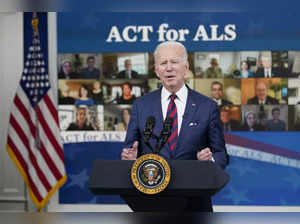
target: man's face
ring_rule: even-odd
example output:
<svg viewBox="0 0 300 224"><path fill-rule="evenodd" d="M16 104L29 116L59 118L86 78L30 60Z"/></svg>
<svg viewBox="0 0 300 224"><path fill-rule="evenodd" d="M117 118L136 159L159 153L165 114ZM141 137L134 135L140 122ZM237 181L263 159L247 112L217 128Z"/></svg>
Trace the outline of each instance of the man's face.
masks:
<svg viewBox="0 0 300 224"><path fill-rule="evenodd" d="M123 95L127 96L131 95L131 91L130 86L129 87L126 83L125 86L124 84L122 88L123 92Z"/></svg>
<svg viewBox="0 0 300 224"><path fill-rule="evenodd" d="M270 58L262 58L262 63L263 67L267 69L271 68L271 62Z"/></svg>
<svg viewBox="0 0 300 224"><path fill-rule="evenodd" d="M265 84L261 82L257 84L256 89L256 94L259 100L265 100L267 96L267 88Z"/></svg>
<svg viewBox="0 0 300 224"><path fill-rule="evenodd" d="M184 84L184 78L189 67L188 62L184 60L184 50L179 46L170 45L172 46L162 46L158 49L157 54L155 60L156 61L155 68L155 72L162 82L163 86L169 91L174 93L178 91Z"/></svg>
<svg viewBox="0 0 300 224"><path fill-rule="evenodd" d="M212 61L211 63L211 67L215 69L215 67L216 69L218 65L216 61Z"/></svg>
<svg viewBox="0 0 300 224"><path fill-rule="evenodd" d="M127 71L131 70L131 65L132 67L131 60L125 60L125 67L126 71Z"/></svg>
<svg viewBox="0 0 300 224"><path fill-rule="evenodd" d="M92 58L90 59L89 59L87 63L89 68L94 68L95 64L95 60Z"/></svg>
<svg viewBox="0 0 300 224"><path fill-rule="evenodd" d="M63 68L64 74L68 74L67 75L71 73L72 71L72 66L70 62L66 62L63 64Z"/></svg>
<svg viewBox="0 0 300 224"><path fill-rule="evenodd" d="M223 90L221 85L219 84L216 84L212 85L211 89L211 93L213 98L218 100L218 99L222 98L223 94Z"/></svg>
<svg viewBox="0 0 300 224"><path fill-rule="evenodd" d="M78 124L79 126L83 125L86 119L86 110L84 109L79 109L77 113L77 118Z"/></svg>
<svg viewBox="0 0 300 224"><path fill-rule="evenodd" d="M224 124L229 122L229 112L227 111L221 111L220 118L222 122L223 124L224 122Z"/></svg>

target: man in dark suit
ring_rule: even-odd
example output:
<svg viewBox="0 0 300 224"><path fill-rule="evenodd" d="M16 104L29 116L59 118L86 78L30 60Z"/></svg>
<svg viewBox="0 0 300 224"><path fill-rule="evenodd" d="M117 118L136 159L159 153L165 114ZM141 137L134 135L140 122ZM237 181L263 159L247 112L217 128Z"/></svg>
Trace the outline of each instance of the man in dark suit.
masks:
<svg viewBox="0 0 300 224"><path fill-rule="evenodd" d="M263 82L259 82L256 84L255 93L256 91L256 96L252 98L248 99L247 104L259 104L263 105L268 104L279 104L279 101L277 99L267 95L268 90L267 85Z"/></svg>
<svg viewBox="0 0 300 224"><path fill-rule="evenodd" d="M258 68L255 74L254 75L255 78L267 78L280 77L282 72L281 73L278 69L272 68L271 59L272 58L268 57L263 56L262 58L261 56L261 62L263 67L262 68Z"/></svg>
<svg viewBox="0 0 300 224"><path fill-rule="evenodd" d="M236 131L240 130L240 125L238 121L234 119L231 119L231 113L230 108L229 106L225 106L220 109L220 118L223 125L223 128L224 132Z"/></svg>
<svg viewBox="0 0 300 224"><path fill-rule="evenodd" d="M117 78L122 79L130 79L134 78L134 79L139 77L138 73L136 71L132 70L132 64L130 59L126 59L124 63L125 68L126 69L118 73Z"/></svg>
<svg viewBox="0 0 300 224"><path fill-rule="evenodd" d="M163 125L163 121L167 116L170 108L176 107L173 125L172 130L175 130L169 138L168 141L158 154L167 159L202 160L206 160L214 162L224 169L228 163L228 155L226 151L222 125L219 116L219 111L215 102L209 98L188 88L185 84L184 79L189 67L186 49L180 42L165 42L158 45L154 53L155 63L155 71L162 83L161 88L136 100L132 107L130 123L127 132L125 143L125 147L120 155L123 160L134 160L141 155L152 153L145 144L143 137L143 132L147 118L150 116L154 116L156 120L156 125L153 131L154 135L159 135ZM212 206L210 196L204 196L187 199L186 211L212 211ZM152 141L152 146L156 141Z"/></svg>
<svg viewBox="0 0 300 224"><path fill-rule="evenodd" d="M228 106L226 105L231 105L234 104L230 101L225 99L223 99L223 84L217 81L213 81L211 85L211 91L212 99L217 103L219 107Z"/></svg>
<svg viewBox="0 0 300 224"><path fill-rule="evenodd" d="M86 61L88 66L82 69L81 74L80 73L81 78L88 79L99 79L100 77L100 70L94 66L96 61L94 56L89 56Z"/></svg>

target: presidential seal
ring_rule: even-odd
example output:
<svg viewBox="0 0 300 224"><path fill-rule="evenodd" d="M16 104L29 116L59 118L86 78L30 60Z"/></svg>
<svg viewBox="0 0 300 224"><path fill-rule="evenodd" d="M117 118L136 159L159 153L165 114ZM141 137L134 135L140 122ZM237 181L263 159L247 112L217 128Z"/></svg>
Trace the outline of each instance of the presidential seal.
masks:
<svg viewBox="0 0 300 224"><path fill-rule="evenodd" d="M138 158L134 163L131 170L131 178L134 185L138 190L146 194L156 194L162 191L166 188L169 183L171 174L169 165L165 159L160 156L156 154L147 154Z"/></svg>

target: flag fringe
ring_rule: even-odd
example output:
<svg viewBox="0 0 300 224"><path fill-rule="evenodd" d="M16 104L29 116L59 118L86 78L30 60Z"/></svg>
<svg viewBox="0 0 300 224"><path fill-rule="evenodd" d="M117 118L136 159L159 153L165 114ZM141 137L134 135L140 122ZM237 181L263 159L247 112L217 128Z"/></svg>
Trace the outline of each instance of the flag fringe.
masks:
<svg viewBox="0 0 300 224"><path fill-rule="evenodd" d="M46 196L45 196L41 202L38 201L38 200L32 191L32 190L29 183L28 178L25 171L24 170L19 161L8 144L7 145L7 151L9 155L13 161L16 165L24 180L28 188L28 190L34 204L35 204L39 211L41 211L44 207L55 192L66 182L67 178L66 174L59 180L55 186L53 186Z"/></svg>

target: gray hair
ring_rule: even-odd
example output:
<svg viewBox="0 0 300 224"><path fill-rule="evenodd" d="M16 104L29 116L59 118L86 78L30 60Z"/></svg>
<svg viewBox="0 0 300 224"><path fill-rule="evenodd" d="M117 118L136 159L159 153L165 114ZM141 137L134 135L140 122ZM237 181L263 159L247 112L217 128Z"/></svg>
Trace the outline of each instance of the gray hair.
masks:
<svg viewBox="0 0 300 224"><path fill-rule="evenodd" d="M271 56L261 56L261 60L263 61L263 60L271 62Z"/></svg>
<svg viewBox="0 0 300 224"><path fill-rule="evenodd" d="M245 113L245 118L247 121L248 116L252 114L256 119L256 113L255 115L254 111L250 111L252 110L248 111Z"/></svg>
<svg viewBox="0 0 300 224"><path fill-rule="evenodd" d="M154 61L156 64L156 59L159 48L164 47L176 46L180 47L183 51L183 60L186 61L187 61L188 57L187 51L184 45L179 42L175 41L167 41L160 43L155 49L153 55L154 53Z"/></svg>

